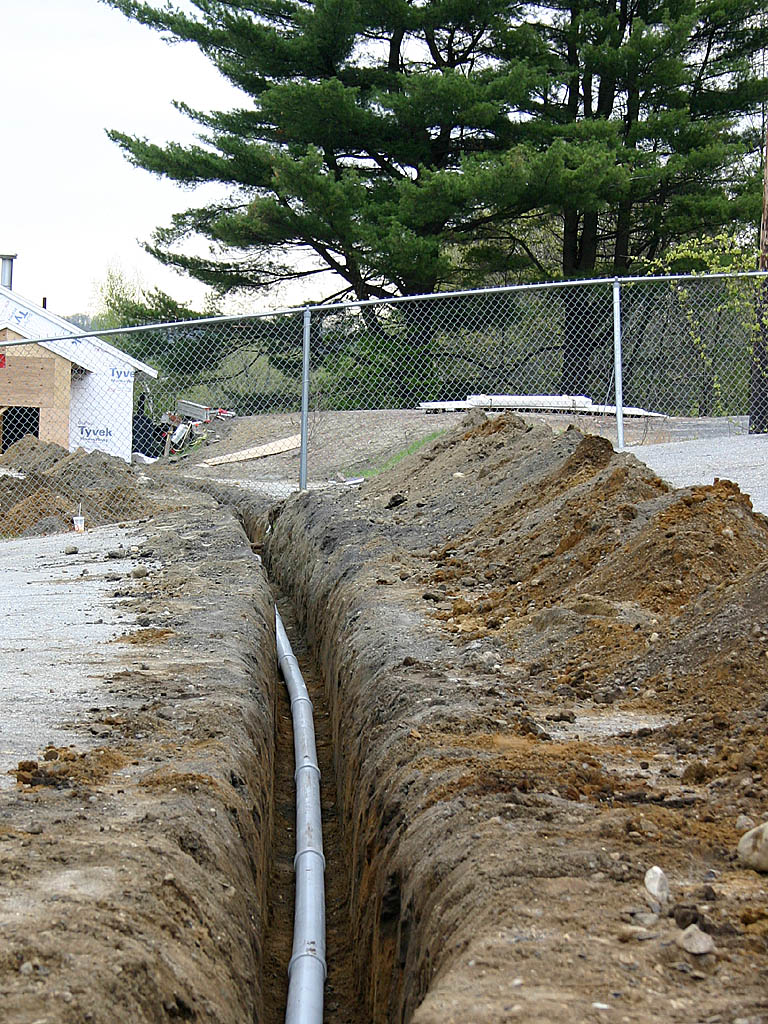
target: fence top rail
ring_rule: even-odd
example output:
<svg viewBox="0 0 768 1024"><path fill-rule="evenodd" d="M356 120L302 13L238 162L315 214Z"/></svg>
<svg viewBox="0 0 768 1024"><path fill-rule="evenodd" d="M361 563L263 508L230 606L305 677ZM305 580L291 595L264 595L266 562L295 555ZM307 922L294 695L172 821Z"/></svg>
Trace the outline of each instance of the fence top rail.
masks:
<svg viewBox="0 0 768 1024"><path fill-rule="evenodd" d="M768 271L738 271L728 273L688 274L612 277L557 281L512 285L481 289L471 289L364 300L351 299L343 302L308 304L276 310L236 315L207 317L188 320L148 324L138 326L86 331L82 331L73 326L72 332L40 338L33 337L21 339L0 340L0 348L84 338L104 338L160 330L224 325L255 320L317 312L321 313L362 307L399 305L422 301L436 302L447 299L484 295L497 295L585 286L666 283L684 280L695 281L749 278L768 278Z"/></svg>

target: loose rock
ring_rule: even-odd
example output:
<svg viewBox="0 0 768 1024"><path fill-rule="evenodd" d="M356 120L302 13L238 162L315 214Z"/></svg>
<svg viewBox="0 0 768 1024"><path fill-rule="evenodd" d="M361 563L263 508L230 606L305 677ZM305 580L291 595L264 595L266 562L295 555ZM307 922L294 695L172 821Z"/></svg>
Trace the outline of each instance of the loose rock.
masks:
<svg viewBox="0 0 768 1024"><path fill-rule="evenodd" d="M761 872L768 872L768 821L744 833L738 844L737 851L738 858L745 866Z"/></svg>
<svg viewBox="0 0 768 1024"><path fill-rule="evenodd" d="M700 917L698 909L695 905L689 904L677 904L673 909L672 915L678 928L684 930L692 924L698 924Z"/></svg>
<svg viewBox="0 0 768 1024"><path fill-rule="evenodd" d="M633 941L644 941L655 938L656 934L646 928L633 925L626 925L620 931L618 935L619 942L626 943Z"/></svg>
<svg viewBox="0 0 768 1024"><path fill-rule="evenodd" d="M388 502L385 506L386 509L393 509L407 502L406 496L401 493L395 493L390 498Z"/></svg>
<svg viewBox="0 0 768 1024"><path fill-rule="evenodd" d="M663 907L669 902L670 896L669 884L665 874L661 868L657 866L653 866L646 872L644 880L645 888L650 895L655 900Z"/></svg>
<svg viewBox="0 0 768 1024"><path fill-rule="evenodd" d="M687 952L694 955L706 955L715 951L715 945L714 941L710 935L700 930L696 924L691 924L683 931L678 934L675 941L678 946Z"/></svg>
<svg viewBox="0 0 768 1024"><path fill-rule="evenodd" d="M643 911L633 914L632 919L635 925L645 928L649 928L655 926L659 920L659 915L651 912L641 912Z"/></svg>
<svg viewBox="0 0 768 1024"><path fill-rule="evenodd" d="M717 898L717 892L709 885L703 885L693 894L695 898L706 903L713 903Z"/></svg>

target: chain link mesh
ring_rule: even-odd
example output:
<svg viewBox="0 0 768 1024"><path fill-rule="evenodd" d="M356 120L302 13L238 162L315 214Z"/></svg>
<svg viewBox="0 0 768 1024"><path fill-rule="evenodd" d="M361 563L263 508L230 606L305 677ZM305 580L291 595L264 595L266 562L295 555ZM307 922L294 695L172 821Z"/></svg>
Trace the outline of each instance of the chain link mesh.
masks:
<svg viewBox="0 0 768 1024"><path fill-rule="evenodd" d="M764 312L766 279L744 276L715 278L691 277L665 282L633 282L622 285L622 361L625 403L650 409L666 418L652 432L654 440L682 440L733 433L761 432L766 431L764 375L756 364L761 350L765 350Z"/></svg>
<svg viewBox="0 0 768 1024"><path fill-rule="evenodd" d="M314 442L309 445L309 477L315 480L374 472L404 449L446 427L470 407L537 411L548 404L521 400L535 396L597 396L602 404L610 393L613 361L612 297L610 288L594 287L481 292L313 311L311 345L310 403L314 418ZM344 435L345 461L340 465L333 437ZM573 403L560 403L560 407L573 411Z"/></svg>
<svg viewBox="0 0 768 1024"><path fill-rule="evenodd" d="M19 332L6 328L0 338L0 442L0 538L72 529L80 515L86 528L146 515L153 508L147 478L164 474L166 479L199 478L225 482L249 477L256 462L264 491L284 495L296 488L302 383L302 313L157 326L97 336L78 333L57 340L18 344ZM294 435L295 445L275 456L234 463L218 459L261 447Z"/></svg>
<svg viewBox="0 0 768 1024"><path fill-rule="evenodd" d="M563 428L571 423L616 439L613 281L489 290L373 303L351 303L264 315L208 320L89 335L76 330L54 339L44 318L8 314L0 332L0 537L72 529L79 515L87 527L141 516L151 508L146 476L252 488L279 498L298 488L302 423L303 347L308 342L309 368L306 443L308 482L314 486L371 475L457 421L468 409L511 410ZM620 281L624 431L629 444L768 429L768 295L765 277L741 276Z"/></svg>

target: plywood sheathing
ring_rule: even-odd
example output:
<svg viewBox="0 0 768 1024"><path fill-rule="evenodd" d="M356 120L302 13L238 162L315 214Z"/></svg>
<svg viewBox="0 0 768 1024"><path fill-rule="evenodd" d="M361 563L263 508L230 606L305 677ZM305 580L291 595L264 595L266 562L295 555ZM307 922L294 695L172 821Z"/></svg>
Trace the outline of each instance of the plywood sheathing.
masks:
<svg viewBox="0 0 768 1024"><path fill-rule="evenodd" d="M5 359L5 366L0 368L0 406L28 406L40 409L39 440L53 442L67 448L69 444L69 433L71 362L62 357L33 343L2 349ZM3 340L16 340L19 336L5 328L0 334Z"/></svg>
<svg viewBox="0 0 768 1024"><path fill-rule="evenodd" d="M0 404L7 406L28 406L42 409L52 406L54 401L54 368L50 360L40 358L26 359L8 355L5 367L0 368Z"/></svg>

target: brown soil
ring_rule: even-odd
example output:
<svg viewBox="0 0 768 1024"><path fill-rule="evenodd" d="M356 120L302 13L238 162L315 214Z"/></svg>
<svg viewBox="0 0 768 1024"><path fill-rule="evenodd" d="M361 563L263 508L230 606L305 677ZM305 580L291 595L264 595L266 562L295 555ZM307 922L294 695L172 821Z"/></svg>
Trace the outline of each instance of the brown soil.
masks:
<svg viewBox="0 0 768 1024"><path fill-rule="evenodd" d="M148 514L156 507L134 470L122 460L99 452L88 453L81 449L71 453L55 444L42 442L29 435L14 443L0 458L0 468L13 471L14 475L0 475L0 538L73 531L72 519L81 508L86 528L138 518Z"/></svg>
<svg viewBox="0 0 768 1024"><path fill-rule="evenodd" d="M137 645L144 645L161 643L174 635L174 630L155 627L141 629L131 633L123 634L117 638L115 642Z"/></svg>
<svg viewBox="0 0 768 1024"><path fill-rule="evenodd" d="M274 671L272 606L265 578L237 521L208 500L173 495L168 504L185 508L155 521L139 554L149 568L147 575L122 586L117 600L160 624L140 631L141 647L129 656L115 652L97 660L93 674L102 681L103 699L70 728L83 737L82 745L48 747L16 768L17 789L0 792L0 1018L9 1024L72 1024L126 1022L215 1021L233 1024L262 1018L262 947L271 841ZM88 749L94 732L100 746Z"/></svg>
<svg viewBox="0 0 768 1024"><path fill-rule="evenodd" d="M79 753L71 748L58 748L50 746L44 749L41 761L28 760L20 762L17 769L13 773L20 784L30 786L44 786L67 787L80 783L87 784L105 782L113 773L127 765L127 755L122 752L101 747Z"/></svg>
<svg viewBox="0 0 768 1024"><path fill-rule="evenodd" d="M344 496L303 495L275 513L265 547L270 569L305 612L308 635L318 647L332 711L353 875L350 911L370 1020L415 1022L543 1020L703 1021L768 1020L768 932L763 915L766 878L740 867L735 857L738 814L767 819L768 523L731 482L673 491L633 457L615 454L607 441L570 430L558 436L510 415L489 419L480 414L360 489ZM668 874L673 896L669 911L651 920L642 877L654 863ZM716 953L695 957L675 942L691 919L715 938Z"/></svg>
<svg viewBox="0 0 768 1024"><path fill-rule="evenodd" d="M328 1024L595 1021L765 1024L768 1020L768 920L765 876L741 867L735 857L739 815L768 818L768 774L768 522L731 483L674 491L630 455L617 455L603 439L506 416L474 415L356 491L300 494L268 512L238 497L243 524L289 603L282 607L312 696L323 779L328 917ZM0 997L8 1024L281 1020L292 913L292 756L287 706L274 672L271 595L239 523L207 497L182 497L168 486L178 465L153 474L165 508L149 524L141 556L151 569L114 593L149 624L122 637L132 652L102 669L105 699L77 726L99 746L47 747L17 766L17 790L3 794L0 833ZM151 499L129 467L93 463L31 444L3 464L27 475L0 478L0 494L15 481L49 492L47 517L70 515L74 489L125 489L126 505ZM655 917L642 878L654 863L670 878L672 902ZM715 952L695 957L677 944L691 919L714 938Z"/></svg>

